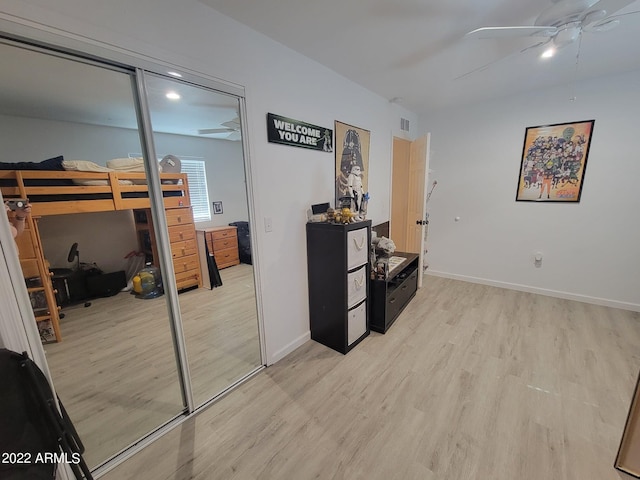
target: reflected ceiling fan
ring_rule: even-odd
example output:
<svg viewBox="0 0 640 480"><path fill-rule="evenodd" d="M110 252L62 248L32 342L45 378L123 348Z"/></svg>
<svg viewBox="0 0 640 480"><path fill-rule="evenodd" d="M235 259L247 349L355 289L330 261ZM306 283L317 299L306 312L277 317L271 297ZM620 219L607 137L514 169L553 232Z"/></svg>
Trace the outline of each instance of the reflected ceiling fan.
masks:
<svg viewBox="0 0 640 480"><path fill-rule="evenodd" d="M228 140L237 141L241 139L241 134L240 132L241 126L239 117L237 117L232 120L220 124L226 128L199 129L197 134L204 135L228 134L224 139Z"/></svg>
<svg viewBox="0 0 640 480"><path fill-rule="evenodd" d="M466 34L465 38L482 39L492 39L524 37L533 37L540 41L515 53L523 53L529 50L548 45L545 55L552 56L556 50L578 41L583 32L604 32L615 28L620 22L621 17L640 12L631 12L624 14L614 15L637 0L552 0L553 4L540 13L533 25L493 27L481 27ZM477 71L482 70L496 62L483 66L456 78L461 78Z"/></svg>

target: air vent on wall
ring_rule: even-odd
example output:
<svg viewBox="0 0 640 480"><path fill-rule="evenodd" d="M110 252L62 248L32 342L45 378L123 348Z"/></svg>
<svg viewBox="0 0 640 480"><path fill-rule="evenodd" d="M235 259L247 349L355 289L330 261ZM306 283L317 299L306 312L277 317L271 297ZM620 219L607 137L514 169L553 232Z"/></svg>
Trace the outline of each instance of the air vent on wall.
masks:
<svg viewBox="0 0 640 480"><path fill-rule="evenodd" d="M409 132L408 131L410 130L409 121L408 119L401 118L401 130Z"/></svg>

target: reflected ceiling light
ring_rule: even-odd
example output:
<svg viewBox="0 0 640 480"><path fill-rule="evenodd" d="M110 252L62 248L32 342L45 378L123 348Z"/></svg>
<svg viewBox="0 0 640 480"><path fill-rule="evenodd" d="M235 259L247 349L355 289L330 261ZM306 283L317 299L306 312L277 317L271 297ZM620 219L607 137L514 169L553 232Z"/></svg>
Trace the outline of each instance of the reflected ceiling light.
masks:
<svg viewBox="0 0 640 480"><path fill-rule="evenodd" d="M173 91L171 91L166 94L166 98L170 99L171 100L178 100L181 98L179 94Z"/></svg>
<svg viewBox="0 0 640 480"><path fill-rule="evenodd" d="M168 71L167 74L178 78L182 78L182 74L179 73L174 71Z"/></svg>

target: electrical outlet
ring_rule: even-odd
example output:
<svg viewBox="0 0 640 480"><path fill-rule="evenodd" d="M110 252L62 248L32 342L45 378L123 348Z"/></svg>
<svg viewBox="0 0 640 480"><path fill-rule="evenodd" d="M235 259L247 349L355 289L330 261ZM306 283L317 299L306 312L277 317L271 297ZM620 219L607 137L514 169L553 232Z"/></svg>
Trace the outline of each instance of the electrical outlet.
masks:
<svg viewBox="0 0 640 480"><path fill-rule="evenodd" d="M264 220L265 232L271 232L273 231L272 218L270 217L265 217Z"/></svg>
<svg viewBox="0 0 640 480"><path fill-rule="evenodd" d="M534 264L536 268L541 268L543 256L541 252L537 252L534 257Z"/></svg>

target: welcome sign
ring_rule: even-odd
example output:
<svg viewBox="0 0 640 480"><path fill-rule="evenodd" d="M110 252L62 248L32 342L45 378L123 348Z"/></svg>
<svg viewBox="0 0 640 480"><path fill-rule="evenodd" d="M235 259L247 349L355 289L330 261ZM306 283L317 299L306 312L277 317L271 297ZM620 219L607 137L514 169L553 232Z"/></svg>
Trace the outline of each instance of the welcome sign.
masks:
<svg viewBox="0 0 640 480"><path fill-rule="evenodd" d="M327 128L318 126L270 113L267 113L267 130L269 142L310 149L328 152L333 152L333 131Z"/></svg>

